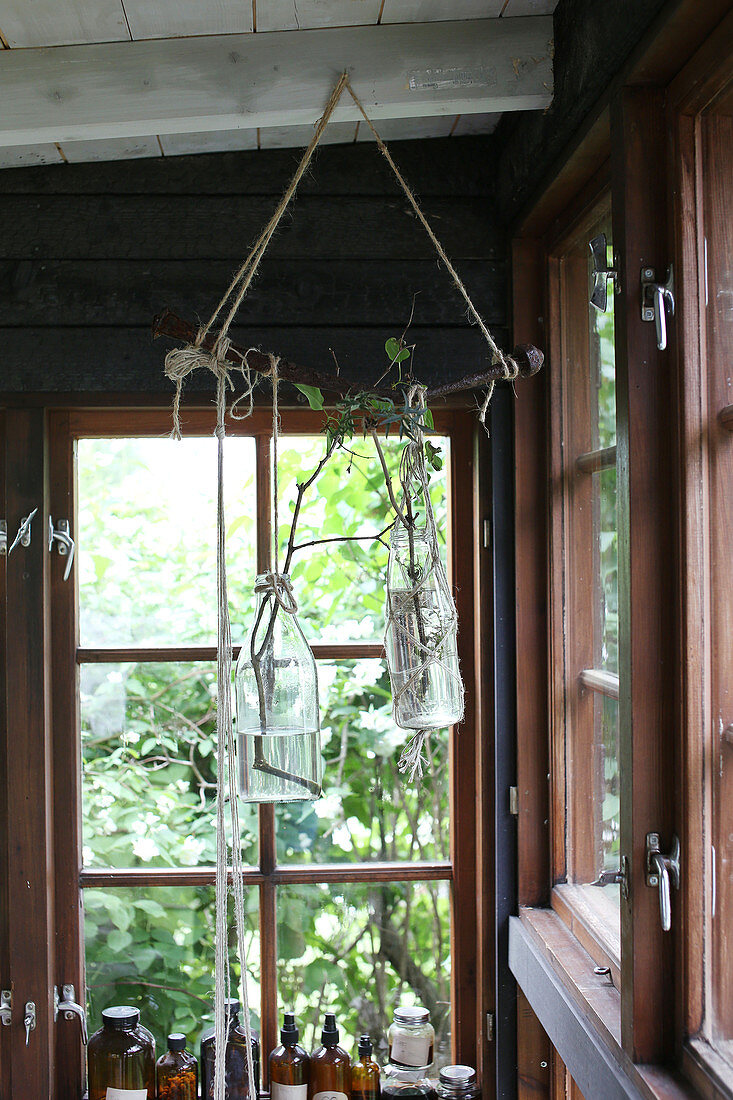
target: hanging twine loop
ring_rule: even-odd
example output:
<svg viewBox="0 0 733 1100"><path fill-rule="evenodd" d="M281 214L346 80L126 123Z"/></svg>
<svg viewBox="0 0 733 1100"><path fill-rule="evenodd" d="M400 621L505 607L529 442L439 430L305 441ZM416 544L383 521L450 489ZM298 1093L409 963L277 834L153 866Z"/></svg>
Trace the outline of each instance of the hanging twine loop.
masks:
<svg viewBox="0 0 733 1100"><path fill-rule="evenodd" d="M290 577L286 574L271 572L263 574L263 580L255 586L255 592L266 592L271 593L273 599L284 612L291 615L297 614L298 604L294 594Z"/></svg>

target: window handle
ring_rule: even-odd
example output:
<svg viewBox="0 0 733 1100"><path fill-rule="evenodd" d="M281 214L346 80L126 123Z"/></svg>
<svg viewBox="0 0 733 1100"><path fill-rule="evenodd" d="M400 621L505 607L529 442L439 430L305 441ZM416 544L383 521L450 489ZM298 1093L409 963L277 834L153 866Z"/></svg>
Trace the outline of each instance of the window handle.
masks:
<svg viewBox="0 0 733 1100"><path fill-rule="evenodd" d="M619 884L624 898L628 898L628 885L629 881L627 856L622 856L621 866L617 871L609 870L601 871L596 880L589 884L592 886L602 887Z"/></svg>
<svg viewBox="0 0 733 1100"><path fill-rule="evenodd" d="M18 544L25 548L31 545L31 527L32 521L39 509L35 507L27 516L23 517L13 542L7 551L7 556L10 556Z"/></svg>
<svg viewBox="0 0 733 1100"><path fill-rule="evenodd" d="M36 1006L34 1002L30 1001L25 1004L24 1020L24 1024L26 1036L26 1046L28 1046L31 1031L36 1030Z"/></svg>
<svg viewBox="0 0 733 1100"><path fill-rule="evenodd" d="M655 268L641 268L641 321L654 321L656 326L657 344L658 350L665 350L667 346L667 309L672 316L675 309L673 269L671 264L667 271L664 283L656 282Z"/></svg>
<svg viewBox="0 0 733 1100"><path fill-rule="evenodd" d="M54 541L58 542L59 556L68 556L68 560L64 571L63 580L67 580L70 574L74 558L75 548L75 542L70 533L69 521L65 519L58 520L55 525L53 519L49 515L49 534L48 547L50 552L53 548Z"/></svg>
<svg viewBox="0 0 733 1100"><path fill-rule="evenodd" d="M617 276L617 268L608 266L607 253L608 247L606 234L602 233L590 240L589 246L593 263L593 288L589 300L591 305L600 312L606 312L607 306L607 282L609 278L615 280Z"/></svg>
<svg viewBox="0 0 733 1100"><path fill-rule="evenodd" d="M75 1015L80 1018L82 1042L86 1046L88 1042L88 1036L86 1012L82 1006L75 1001L75 987L71 984L66 984L61 986L61 997L59 998L58 988L54 987L54 1021L58 1019L59 1013L63 1013L64 1019L69 1020L73 1019Z"/></svg>
<svg viewBox="0 0 733 1100"><path fill-rule="evenodd" d="M671 853L665 856L661 851L659 833L648 833L646 839L646 884L650 887L659 889L660 918L663 931L668 932L671 928L671 888L680 889L680 844L677 835L673 835Z"/></svg>

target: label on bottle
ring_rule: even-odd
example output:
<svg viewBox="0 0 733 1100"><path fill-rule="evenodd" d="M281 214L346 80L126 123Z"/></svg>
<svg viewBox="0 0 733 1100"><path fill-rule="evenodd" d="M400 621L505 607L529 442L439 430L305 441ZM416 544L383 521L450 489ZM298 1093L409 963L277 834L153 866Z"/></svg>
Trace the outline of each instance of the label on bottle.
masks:
<svg viewBox="0 0 733 1100"><path fill-rule="evenodd" d="M106 1100L148 1100L148 1092L147 1088L139 1089L122 1089L115 1087L107 1087L106 1094Z"/></svg>
<svg viewBox="0 0 733 1100"><path fill-rule="evenodd" d="M350 1100L345 1093L338 1091L332 1091L327 1091L316 1092L312 1100Z"/></svg>
<svg viewBox="0 0 733 1100"><path fill-rule="evenodd" d="M393 1039L390 1051L390 1059L393 1063L405 1066L423 1067L428 1064L430 1045L430 1035L410 1035L397 1031Z"/></svg>
<svg viewBox="0 0 733 1100"><path fill-rule="evenodd" d="M307 1083L294 1085L283 1084L271 1081L271 1100L307 1100L308 1087Z"/></svg>

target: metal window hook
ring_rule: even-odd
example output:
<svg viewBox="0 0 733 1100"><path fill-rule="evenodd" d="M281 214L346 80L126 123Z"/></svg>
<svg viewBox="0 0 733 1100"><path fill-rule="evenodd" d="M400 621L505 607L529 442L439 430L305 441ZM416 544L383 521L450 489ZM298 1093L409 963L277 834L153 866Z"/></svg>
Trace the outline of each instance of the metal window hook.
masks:
<svg viewBox="0 0 733 1100"><path fill-rule="evenodd" d="M618 272L615 267L608 267L608 244L606 234L602 233L588 241L593 263L593 271L594 285L589 300L591 305L600 312L606 312L608 295L607 284L609 278L616 281Z"/></svg>
<svg viewBox="0 0 733 1100"><path fill-rule="evenodd" d="M49 516L49 530L48 545L49 553L53 548L54 541L58 542L59 556L68 556L68 560L64 571L63 580L67 580L70 574L73 563L75 551L75 542L70 533L70 525L68 520L64 519L58 520L55 525L51 516Z"/></svg>
<svg viewBox="0 0 733 1100"><path fill-rule="evenodd" d="M18 544L27 548L31 542L31 524L33 519L38 512L38 508L34 508L28 516L22 518L16 536L7 552L8 556L11 554Z"/></svg>

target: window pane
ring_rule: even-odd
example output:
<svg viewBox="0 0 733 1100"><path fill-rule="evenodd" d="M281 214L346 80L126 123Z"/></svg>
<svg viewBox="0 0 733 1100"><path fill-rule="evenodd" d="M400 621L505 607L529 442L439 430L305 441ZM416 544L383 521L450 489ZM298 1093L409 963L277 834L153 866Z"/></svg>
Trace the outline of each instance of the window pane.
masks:
<svg viewBox="0 0 733 1100"><path fill-rule="evenodd" d="M343 1044L350 1053L362 1031L372 1035L378 1060L386 1061L386 1034L395 1007L401 1003L422 1004L429 1009L436 1032L435 1061L440 1065L450 1062L450 988L451 984L449 884L442 882L394 883L366 885L311 885L278 888L279 1010L294 1011L300 1021L306 1049L316 1047L325 1010L336 1012Z"/></svg>
<svg viewBox="0 0 733 1100"><path fill-rule="evenodd" d="M82 646L215 644L216 635L216 441L212 438L191 438L178 442L168 439L81 439L78 444L80 624ZM255 569L255 450L252 438L228 438L225 447L225 478L230 600L234 641L241 639L249 627Z"/></svg>
<svg viewBox="0 0 733 1100"><path fill-rule="evenodd" d="M593 307L589 308L590 335L589 346L591 368L595 386L593 437L592 444L594 448L604 448L614 445L616 441L615 349L614 338L614 280L607 280L607 308L603 314ZM603 223L601 231L605 231L609 242L608 248L609 254L608 259L609 267L613 266L610 226L610 221Z"/></svg>
<svg viewBox="0 0 733 1100"><path fill-rule="evenodd" d="M164 867L212 865L216 862L215 808L216 754L216 670L211 664L88 664L81 667L81 703L83 790L83 863L87 866L133 867L138 866ZM244 859L253 863L257 860L257 807L240 805Z"/></svg>
<svg viewBox="0 0 733 1100"><path fill-rule="evenodd" d="M596 694L595 702L596 720L596 751L599 756L598 775L602 777L598 797L596 816L600 823L600 857L598 863L599 869L616 870L620 867L620 805L618 743L618 700ZM606 892L619 902L619 886L606 887Z"/></svg>
<svg viewBox="0 0 733 1100"><path fill-rule="evenodd" d="M595 569L596 619L594 631L595 645L594 666L618 674L618 569L616 471L615 466L593 474L593 481L597 560Z"/></svg>
<svg viewBox="0 0 733 1100"><path fill-rule="evenodd" d="M278 859L283 862L332 862L347 861L440 860L449 858L449 771L448 730L432 735L428 748L431 759L429 770L419 786L407 783L396 767L402 747L410 734L396 727L392 717L389 678L384 660L368 659L318 663L324 754L324 796L316 802L288 803L277 808Z"/></svg>
<svg viewBox="0 0 733 1100"><path fill-rule="evenodd" d="M101 1025L101 1011L110 1005L133 1005L141 1010L141 1022L154 1033L159 1053L165 1050L166 1036L174 1030L185 1033L191 1046L197 1045L201 1030L213 1022L214 961L215 955L215 887L172 887L84 889L86 976L90 1034ZM259 1028L259 939L256 888L245 893L247 912L247 955L250 978L248 989L253 1009L252 1024ZM234 950L231 954L233 996L239 981Z"/></svg>
<svg viewBox="0 0 733 1100"><path fill-rule="evenodd" d="M291 570L299 606L299 615L310 643L335 643L351 641L381 641L384 629L384 587L388 554L386 546L372 539L307 547L296 553ZM353 453L338 450L305 496L298 524L296 544L317 540L380 533L394 518L381 467L372 441L357 438L352 443ZM285 554L297 482L307 479L324 453L324 437L283 437L279 449L280 537L281 556ZM442 471L431 473L431 498L441 536L445 539L449 439L436 436L433 441L440 449L445 460ZM396 477L402 446L396 439L383 444L390 467Z"/></svg>

